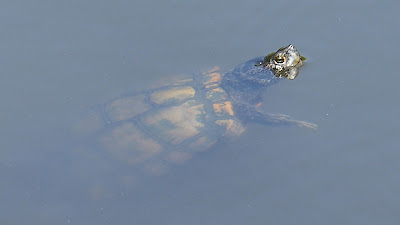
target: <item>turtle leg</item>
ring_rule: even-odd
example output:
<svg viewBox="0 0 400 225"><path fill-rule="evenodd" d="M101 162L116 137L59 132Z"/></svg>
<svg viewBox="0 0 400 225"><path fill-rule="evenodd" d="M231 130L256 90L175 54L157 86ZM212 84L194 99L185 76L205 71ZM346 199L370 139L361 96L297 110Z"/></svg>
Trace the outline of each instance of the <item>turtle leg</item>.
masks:
<svg viewBox="0 0 400 225"><path fill-rule="evenodd" d="M251 117L252 121L264 124L273 125L296 125L296 126L308 128L316 130L318 126L316 124L304 121L302 121L296 120L287 115L281 114L274 114L258 112L257 114Z"/></svg>
<svg viewBox="0 0 400 225"><path fill-rule="evenodd" d="M254 122L263 124L268 125L295 125L301 127L302 127L308 128L316 130L318 126L316 124L304 121L302 121L296 120L287 115L281 114L265 113L256 109L255 107L246 103L244 104L237 103L238 106L235 111L237 114L241 121L250 122Z"/></svg>

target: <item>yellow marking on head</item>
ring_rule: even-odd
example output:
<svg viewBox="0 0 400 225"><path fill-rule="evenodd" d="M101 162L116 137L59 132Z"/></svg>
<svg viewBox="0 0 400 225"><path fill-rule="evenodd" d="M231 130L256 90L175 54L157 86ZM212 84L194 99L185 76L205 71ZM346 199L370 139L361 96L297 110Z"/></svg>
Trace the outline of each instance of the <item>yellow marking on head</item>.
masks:
<svg viewBox="0 0 400 225"><path fill-rule="evenodd" d="M233 108L232 110L232 105L230 101L228 101L221 103L217 103L213 104L214 111L217 113L227 113L232 116L234 115Z"/></svg>

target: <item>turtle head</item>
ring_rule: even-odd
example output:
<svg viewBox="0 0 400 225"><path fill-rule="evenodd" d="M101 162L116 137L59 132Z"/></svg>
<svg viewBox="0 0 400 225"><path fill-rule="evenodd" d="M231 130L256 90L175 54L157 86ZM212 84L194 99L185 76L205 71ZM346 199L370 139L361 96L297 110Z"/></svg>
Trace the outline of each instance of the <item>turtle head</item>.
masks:
<svg viewBox="0 0 400 225"><path fill-rule="evenodd" d="M285 77L288 79L292 80L296 78L299 72L299 69L302 65L302 61L304 61L307 59L305 57L301 56L297 49L292 45L288 45L287 47L283 47L279 49L275 52L273 52L267 55L262 62L261 62L256 66L263 66L269 68L273 71L275 76L280 78Z"/></svg>

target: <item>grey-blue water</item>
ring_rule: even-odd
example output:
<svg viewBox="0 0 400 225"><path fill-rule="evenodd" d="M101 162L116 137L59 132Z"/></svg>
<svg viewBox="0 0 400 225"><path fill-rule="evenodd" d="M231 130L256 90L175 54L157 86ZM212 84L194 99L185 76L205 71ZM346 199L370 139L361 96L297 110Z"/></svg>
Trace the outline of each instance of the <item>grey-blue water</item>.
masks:
<svg viewBox="0 0 400 225"><path fill-rule="evenodd" d="M400 33L398 27L400 23L399 5L375 1L179 1L1 1L0 9L0 224L277 224L400 224L400 218L400 145L398 127L400 78L398 74ZM286 113L295 118L316 123L320 127L316 131L295 127L270 127L254 124L239 138L218 144L183 165L174 167L165 175L145 179L133 187L116 182L118 177L130 171L121 170L117 160L76 150L77 143L84 138L71 132L71 128L88 108L149 85L160 80L218 65L226 71L248 59L264 55L290 43L308 58L295 81L283 81L267 90L262 111ZM95 198L102 186L119 191L105 198Z"/></svg>

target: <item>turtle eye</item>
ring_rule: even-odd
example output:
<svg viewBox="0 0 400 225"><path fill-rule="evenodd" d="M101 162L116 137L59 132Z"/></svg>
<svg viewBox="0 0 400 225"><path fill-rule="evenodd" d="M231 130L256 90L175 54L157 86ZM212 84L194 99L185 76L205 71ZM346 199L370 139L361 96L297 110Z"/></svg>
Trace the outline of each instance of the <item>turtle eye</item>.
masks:
<svg viewBox="0 0 400 225"><path fill-rule="evenodd" d="M276 63L283 63L285 61L284 57L278 55L278 56L275 57L274 60Z"/></svg>

